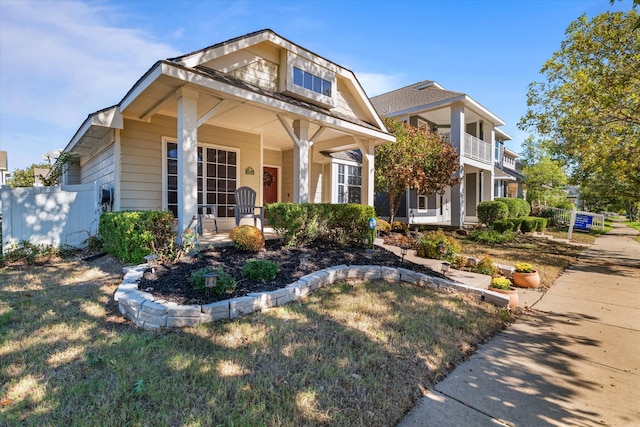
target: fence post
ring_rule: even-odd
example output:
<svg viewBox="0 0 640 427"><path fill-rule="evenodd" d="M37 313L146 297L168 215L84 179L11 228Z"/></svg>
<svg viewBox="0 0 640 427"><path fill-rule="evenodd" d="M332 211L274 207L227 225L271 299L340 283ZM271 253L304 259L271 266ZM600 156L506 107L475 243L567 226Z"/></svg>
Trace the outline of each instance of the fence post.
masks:
<svg viewBox="0 0 640 427"><path fill-rule="evenodd" d="M12 237L11 196L11 187L7 185L2 185L0 188L0 197L2 209L0 213L2 218L2 238L0 250L0 254L4 253L5 242L9 242Z"/></svg>
<svg viewBox="0 0 640 427"><path fill-rule="evenodd" d="M575 205L572 209L570 219L570 221L568 233L568 239L571 240L572 236L573 229L575 225L576 219L576 210Z"/></svg>

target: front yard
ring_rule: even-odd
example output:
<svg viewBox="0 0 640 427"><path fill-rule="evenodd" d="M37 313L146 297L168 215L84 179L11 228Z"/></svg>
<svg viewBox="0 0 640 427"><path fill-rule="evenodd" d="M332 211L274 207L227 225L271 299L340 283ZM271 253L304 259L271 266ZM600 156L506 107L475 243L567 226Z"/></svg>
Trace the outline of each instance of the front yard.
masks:
<svg viewBox="0 0 640 427"><path fill-rule="evenodd" d="M510 321L509 313L461 294L437 291L412 285L382 282L340 283L317 291L301 302L234 320L177 331L150 332L137 329L122 318L111 296L122 278L121 265L108 256L89 262L57 259L40 265L13 265L0 271L0 425L55 425L110 426L133 425L344 425L381 426L394 425L414 406L420 396ZM490 254L498 262L532 260L540 269L547 284L571 262L582 248L539 240L519 241L517 245L491 246L472 244L461 238L464 254L480 256Z"/></svg>

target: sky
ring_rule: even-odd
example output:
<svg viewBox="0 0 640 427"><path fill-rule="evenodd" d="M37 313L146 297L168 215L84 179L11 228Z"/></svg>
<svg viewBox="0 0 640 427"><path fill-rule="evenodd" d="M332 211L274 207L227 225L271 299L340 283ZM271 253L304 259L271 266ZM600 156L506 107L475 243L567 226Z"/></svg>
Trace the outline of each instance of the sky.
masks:
<svg viewBox="0 0 640 427"><path fill-rule="evenodd" d="M529 83L543 80L540 68L560 48L568 25L584 13L590 18L607 11L630 10L634 0L619 0L612 5L609 0L332 0L316 1L294 0L107 0L81 1L45 0L0 0L0 150L8 152L9 170L23 169L34 163L45 163L42 157L52 150L64 148L90 113L117 104L138 79L157 61L187 53L248 33L268 28L295 43L353 71L370 97L424 80L434 80L448 90L463 92L501 118L506 124L500 128L514 138L505 145L517 153L528 134L518 129L517 124L526 111L526 94Z"/></svg>

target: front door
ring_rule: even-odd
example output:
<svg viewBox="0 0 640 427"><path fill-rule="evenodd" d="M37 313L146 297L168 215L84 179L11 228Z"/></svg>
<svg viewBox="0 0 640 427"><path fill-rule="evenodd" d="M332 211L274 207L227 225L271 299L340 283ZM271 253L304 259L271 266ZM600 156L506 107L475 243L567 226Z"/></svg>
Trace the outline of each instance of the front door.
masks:
<svg viewBox="0 0 640 427"><path fill-rule="evenodd" d="M269 167L265 166L263 169L263 207L270 203L274 203L278 201L278 169L273 167Z"/></svg>

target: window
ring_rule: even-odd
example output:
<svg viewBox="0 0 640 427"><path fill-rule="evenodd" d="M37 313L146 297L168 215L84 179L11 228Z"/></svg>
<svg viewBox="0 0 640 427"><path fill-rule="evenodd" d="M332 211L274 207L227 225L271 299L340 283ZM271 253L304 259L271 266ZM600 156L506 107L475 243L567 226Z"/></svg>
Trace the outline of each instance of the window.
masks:
<svg viewBox="0 0 640 427"><path fill-rule="evenodd" d="M423 195L418 195L418 210L419 210L423 211L427 209L427 196Z"/></svg>
<svg viewBox="0 0 640 427"><path fill-rule="evenodd" d="M216 205L218 217L234 217L233 208L235 204L235 192L237 184L237 152L213 148L197 147L198 168L197 177L198 185L197 204ZM178 194L177 153L177 143L167 142L167 207L177 218L178 208Z"/></svg>
<svg viewBox="0 0 640 427"><path fill-rule="evenodd" d="M362 180L361 171L361 167L351 166L340 164L338 166L338 189L337 193L338 197L338 203L361 203L361 186Z"/></svg>
<svg viewBox="0 0 640 427"><path fill-rule="evenodd" d="M328 81L310 73L300 69L301 68L294 67L294 84L307 89L311 90L315 92L326 96L331 97L331 82Z"/></svg>

